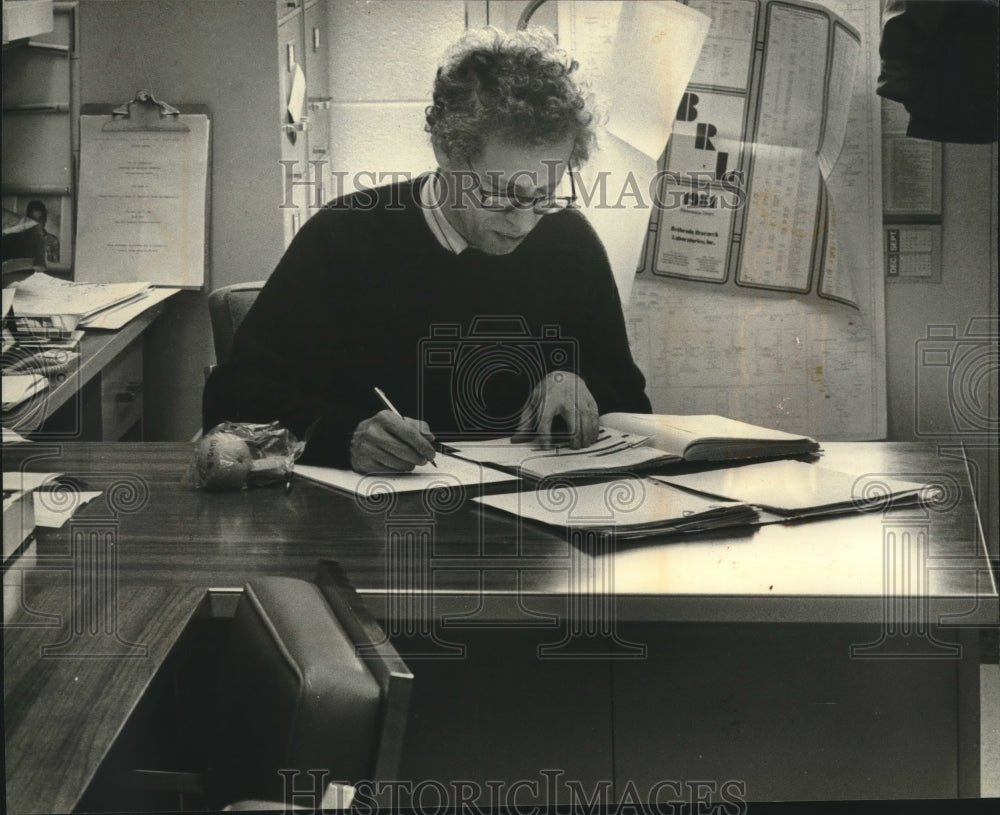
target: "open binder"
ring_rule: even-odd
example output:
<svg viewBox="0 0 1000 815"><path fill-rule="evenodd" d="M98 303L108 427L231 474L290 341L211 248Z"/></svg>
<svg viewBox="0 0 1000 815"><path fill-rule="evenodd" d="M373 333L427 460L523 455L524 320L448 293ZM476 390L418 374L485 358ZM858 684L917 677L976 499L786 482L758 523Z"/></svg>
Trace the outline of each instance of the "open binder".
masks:
<svg viewBox="0 0 1000 815"><path fill-rule="evenodd" d="M157 99L145 89L122 106L84 105L80 114L80 172L75 280L86 282L148 282L152 285L198 289L205 285L208 255L211 151L210 146L210 117L205 105L175 107Z"/></svg>

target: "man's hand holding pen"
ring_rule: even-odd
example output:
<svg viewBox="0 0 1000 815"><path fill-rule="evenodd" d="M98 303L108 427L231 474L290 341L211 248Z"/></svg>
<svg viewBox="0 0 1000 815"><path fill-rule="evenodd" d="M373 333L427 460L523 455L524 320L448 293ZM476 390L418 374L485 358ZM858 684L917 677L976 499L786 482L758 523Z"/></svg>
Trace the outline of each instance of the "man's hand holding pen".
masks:
<svg viewBox="0 0 1000 815"><path fill-rule="evenodd" d="M375 388L376 395L386 408L372 417L361 422L354 431L350 447L351 465L355 471L363 474L377 473L408 472L416 466L434 462L436 452L433 444L434 436L426 422L402 416L380 389Z"/></svg>
<svg viewBox="0 0 1000 815"><path fill-rule="evenodd" d="M576 449L589 446L596 441L599 431L597 404L582 378L566 371L553 371L536 385L521 415L519 427L511 441L528 442L547 448L564 444ZM385 409L359 424L353 434L350 450L352 468L360 474L408 472L417 466L435 462L434 436L426 422L402 416L383 391L375 387L375 393ZM566 431L553 430L558 418L565 425Z"/></svg>

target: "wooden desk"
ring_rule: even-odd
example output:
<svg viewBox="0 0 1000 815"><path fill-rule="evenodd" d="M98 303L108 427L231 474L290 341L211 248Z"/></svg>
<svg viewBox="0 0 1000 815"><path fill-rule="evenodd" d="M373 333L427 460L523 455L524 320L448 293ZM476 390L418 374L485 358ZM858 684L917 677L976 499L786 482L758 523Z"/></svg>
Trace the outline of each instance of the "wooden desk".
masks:
<svg viewBox="0 0 1000 815"><path fill-rule="evenodd" d="M80 365L67 373L63 380L29 402L11 412L14 421L5 413L4 424L22 434L36 439L57 438L67 440L118 441L141 422L143 413L143 364L142 341L144 332L164 310L166 304L161 301L136 317L117 331L86 331L80 343Z"/></svg>
<svg viewBox="0 0 1000 815"><path fill-rule="evenodd" d="M938 510L897 510L801 524L617 545L607 538L574 540L468 504L466 497L405 495L394 501L359 501L298 479L290 496L273 488L222 495L200 492L185 484L189 447L182 444L38 444L4 451L33 471L62 471L105 493L63 528L39 535L39 567L26 575L26 608L5 632L5 727L9 811L67 811L78 801L142 693L212 588L238 587L256 573L311 577L319 557L340 560L413 668L417 679L402 774L413 781L533 781L542 795L550 768L565 796L574 782L589 796L604 781L612 796L655 790L663 801L687 794L694 779L708 779L751 800L809 798L948 797L978 794L978 627L997 624L996 593L960 449L909 444L827 444L825 465L939 482L950 496Z"/></svg>

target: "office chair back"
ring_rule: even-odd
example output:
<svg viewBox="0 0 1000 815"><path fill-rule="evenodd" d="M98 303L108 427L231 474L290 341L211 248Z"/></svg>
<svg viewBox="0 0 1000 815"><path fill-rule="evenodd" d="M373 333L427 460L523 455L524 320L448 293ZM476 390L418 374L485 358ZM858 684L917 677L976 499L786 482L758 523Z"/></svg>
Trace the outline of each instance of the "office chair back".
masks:
<svg viewBox="0 0 1000 815"><path fill-rule="evenodd" d="M221 806L242 799L285 802L289 792L331 782L354 785L363 780L389 780L397 777L409 704L411 674L337 564L327 561L320 563L316 583L284 577L255 578L246 585L237 610L229 651L222 671L207 783L210 804Z"/></svg>
<svg viewBox="0 0 1000 815"><path fill-rule="evenodd" d="M264 284L264 281L252 281L218 288L210 293L208 302L213 333L217 364L228 361L231 357L235 333L252 306Z"/></svg>

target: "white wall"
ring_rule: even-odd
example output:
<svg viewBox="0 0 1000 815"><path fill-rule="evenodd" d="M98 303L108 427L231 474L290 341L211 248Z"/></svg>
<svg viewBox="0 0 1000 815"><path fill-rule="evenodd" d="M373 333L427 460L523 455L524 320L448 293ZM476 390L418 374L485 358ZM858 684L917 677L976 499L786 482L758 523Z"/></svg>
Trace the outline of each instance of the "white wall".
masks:
<svg viewBox="0 0 1000 815"><path fill-rule="evenodd" d="M348 173L343 192L375 185L367 175L355 183L356 173L408 173L414 176L437 166L424 128L424 110L430 102L433 80L441 53L466 29L466 3L462 0L439 0L415 3L410 0L384 0L375 4L359 0L342 0L328 6L331 51L330 76L333 101L330 112L331 170Z"/></svg>

